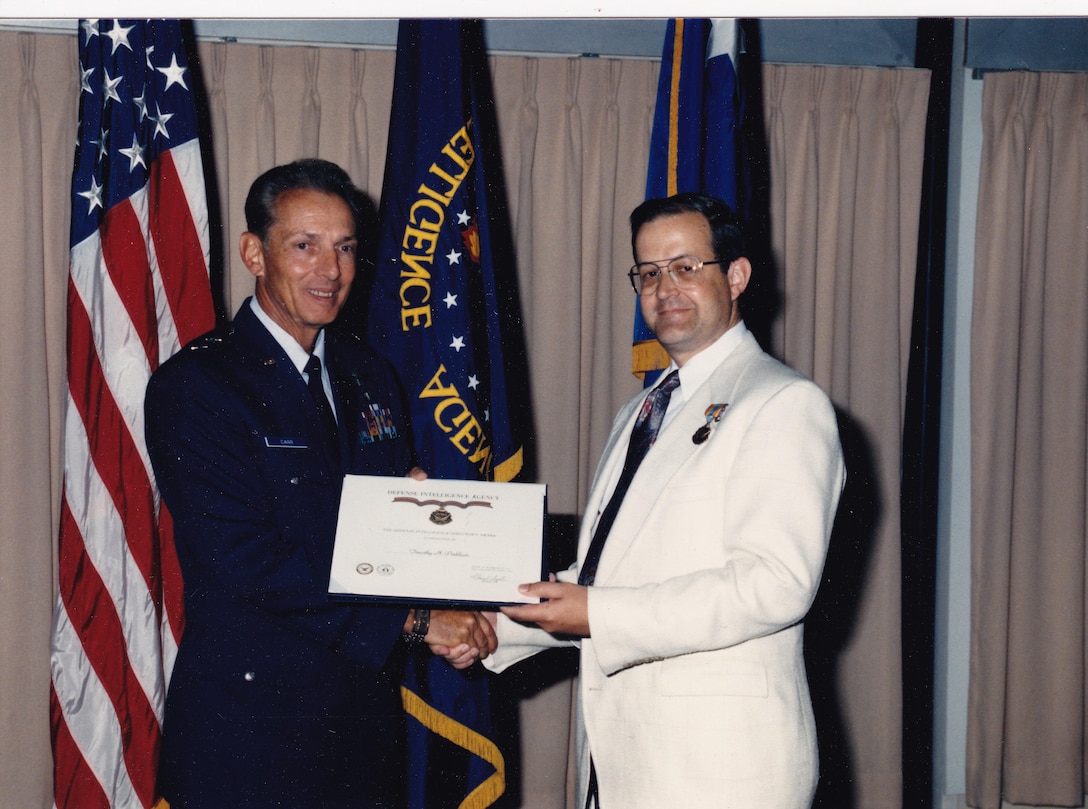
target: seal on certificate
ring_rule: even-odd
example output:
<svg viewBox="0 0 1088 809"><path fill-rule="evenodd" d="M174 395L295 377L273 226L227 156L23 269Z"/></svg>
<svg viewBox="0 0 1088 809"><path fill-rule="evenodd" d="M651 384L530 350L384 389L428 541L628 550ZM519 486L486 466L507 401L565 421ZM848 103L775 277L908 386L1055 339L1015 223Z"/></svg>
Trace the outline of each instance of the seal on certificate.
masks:
<svg viewBox="0 0 1088 809"><path fill-rule="evenodd" d="M420 506L438 506L428 517L433 524L442 526L450 524L453 518L447 507L456 507L463 510L473 507L482 507L491 508L493 504L484 500L465 501L428 499L422 500L414 497L402 496L393 497L393 502L403 502L410 503Z"/></svg>

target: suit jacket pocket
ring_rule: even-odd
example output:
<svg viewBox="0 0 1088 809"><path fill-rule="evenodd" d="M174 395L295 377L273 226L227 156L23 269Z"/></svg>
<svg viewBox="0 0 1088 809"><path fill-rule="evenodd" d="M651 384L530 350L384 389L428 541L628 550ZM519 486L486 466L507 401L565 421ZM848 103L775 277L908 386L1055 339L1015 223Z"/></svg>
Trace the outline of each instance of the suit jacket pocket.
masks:
<svg viewBox="0 0 1088 809"><path fill-rule="evenodd" d="M196 627L182 647L187 669L204 679L232 684L249 689L313 688L317 686L323 677L328 675L328 651L299 639L243 612L236 612L233 619L237 625L229 628Z"/></svg>
<svg viewBox="0 0 1088 809"><path fill-rule="evenodd" d="M745 696L766 698L768 694L766 666L758 662L724 660L716 653L698 653L662 660L660 679L660 688L663 696Z"/></svg>
<svg viewBox="0 0 1088 809"><path fill-rule="evenodd" d="M296 448L261 445L260 450L259 464L273 486L278 486L286 483L292 486L320 485L327 486L333 479L333 473L321 447L304 446Z"/></svg>

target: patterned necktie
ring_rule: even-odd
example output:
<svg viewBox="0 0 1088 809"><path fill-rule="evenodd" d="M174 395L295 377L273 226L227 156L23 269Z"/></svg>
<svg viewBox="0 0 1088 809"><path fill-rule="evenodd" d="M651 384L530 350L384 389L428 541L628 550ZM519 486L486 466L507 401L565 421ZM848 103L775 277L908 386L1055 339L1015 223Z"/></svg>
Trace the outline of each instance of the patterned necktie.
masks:
<svg viewBox="0 0 1088 809"><path fill-rule="evenodd" d="M336 446L338 442L338 433L336 420L322 383L321 372L321 360L315 355L311 355L305 369L308 387L324 426L331 446Z"/></svg>
<svg viewBox="0 0 1088 809"><path fill-rule="evenodd" d="M614 491L599 520L586 556L580 569L579 584L593 585L604 543L627 490L641 461L656 439L673 391L679 384L678 370L674 370L664 381L647 396L633 428L623 469Z"/></svg>

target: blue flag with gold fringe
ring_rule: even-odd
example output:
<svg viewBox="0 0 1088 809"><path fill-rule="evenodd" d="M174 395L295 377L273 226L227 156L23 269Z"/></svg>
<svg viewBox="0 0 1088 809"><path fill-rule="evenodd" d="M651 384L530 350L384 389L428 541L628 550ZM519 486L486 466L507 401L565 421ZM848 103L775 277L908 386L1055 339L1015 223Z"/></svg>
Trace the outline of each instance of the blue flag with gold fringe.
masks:
<svg viewBox="0 0 1088 809"><path fill-rule="evenodd" d="M735 208L737 193L736 154L740 104L736 73L738 33L737 21L733 19L670 19L667 25L658 85L647 175L646 198L659 198L685 192L703 192L719 198ZM636 301L633 336L632 372L649 386L669 363L668 356L645 323Z"/></svg>
<svg viewBox="0 0 1088 809"><path fill-rule="evenodd" d="M502 189L492 95L480 21L405 20L400 22L387 160L379 212L380 226L376 271L369 304L369 342L397 368L408 398L419 465L435 478L510 481L524 468L525 454L521 425L527 425L528 396L513 252ZM423 649L409 663L402 694L410 719L410 809L490 807L505 790L505 762L492 737L487 675L478 666L461 673Z"/></svg>

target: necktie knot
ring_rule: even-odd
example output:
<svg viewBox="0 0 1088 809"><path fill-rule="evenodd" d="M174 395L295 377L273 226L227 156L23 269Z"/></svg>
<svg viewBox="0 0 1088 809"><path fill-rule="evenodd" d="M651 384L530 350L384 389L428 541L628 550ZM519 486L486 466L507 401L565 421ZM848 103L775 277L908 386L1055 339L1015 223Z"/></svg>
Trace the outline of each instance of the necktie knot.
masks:
<svg viewBox="0 0 1088 809"><path fill-rule="evenodd" d="M680 383L678 373L678 369L675 369L667 376L658 389L663 392L667 392L670 395Z"/></svg>
<svg viewBox="0 0 1088 809"><path fill-rule="evenodd" d="M673 370L659 386L652 390L645 400L642 409L633 429L629 449L628 462L637 465L655 441L668 408L672 393L680 384L678 370ZM631 456L637 454L637 459Z"/></svg>

